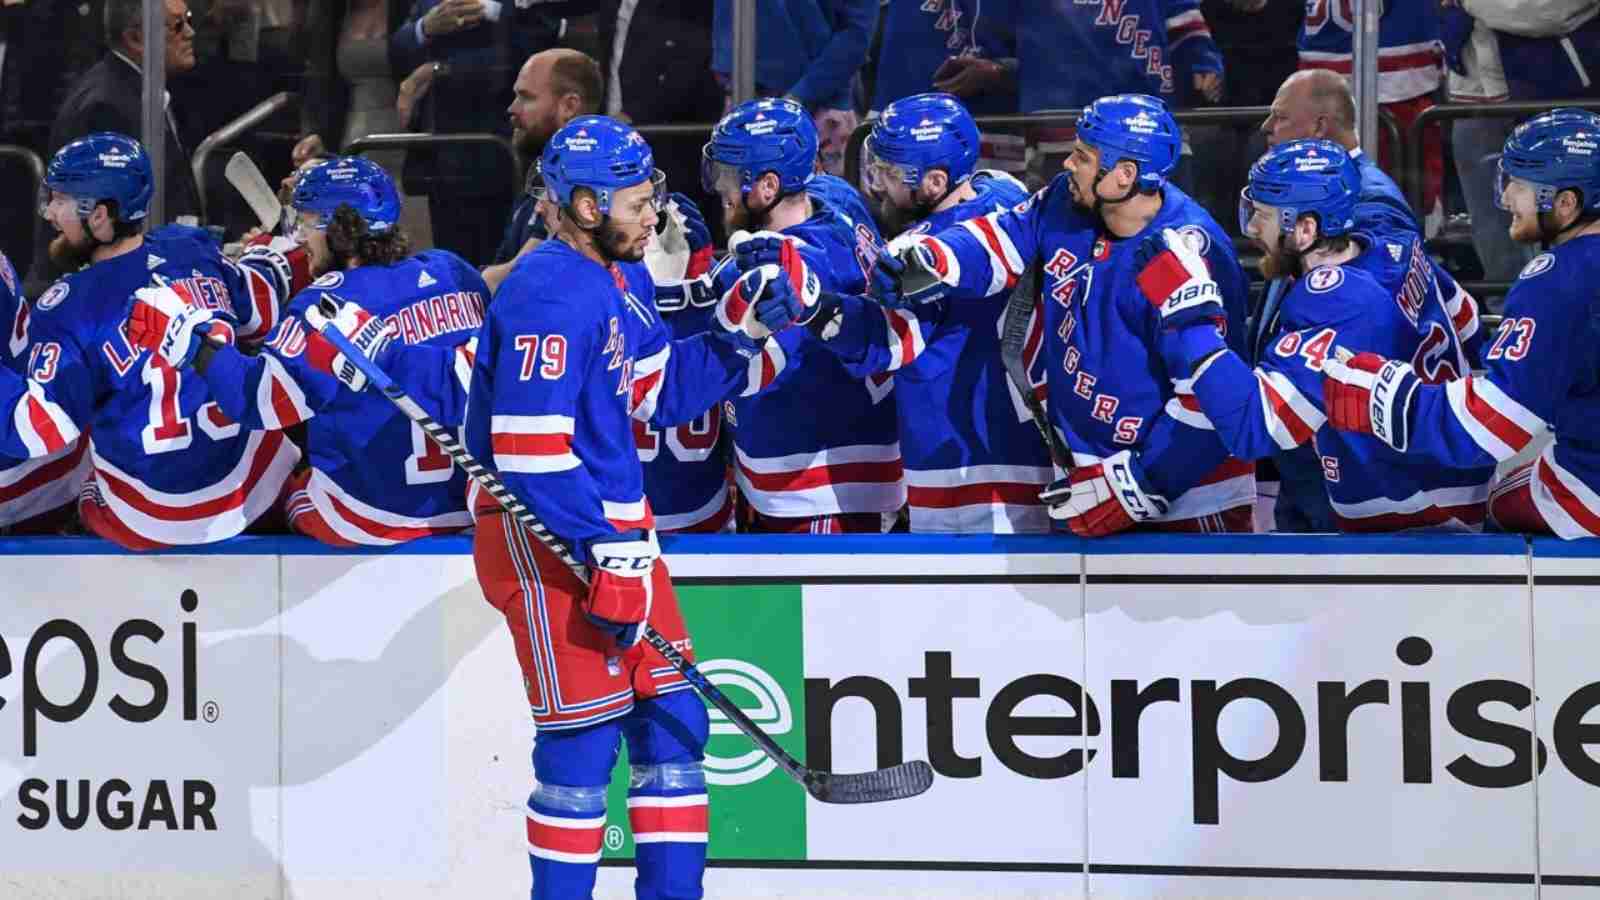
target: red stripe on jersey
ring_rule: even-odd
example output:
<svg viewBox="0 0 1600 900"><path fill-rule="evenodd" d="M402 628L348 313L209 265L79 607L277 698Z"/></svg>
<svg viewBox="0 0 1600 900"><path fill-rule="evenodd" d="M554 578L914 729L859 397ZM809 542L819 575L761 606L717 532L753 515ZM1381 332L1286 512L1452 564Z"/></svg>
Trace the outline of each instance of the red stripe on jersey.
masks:
<svg viewBox="0 0 1600 900"><path fill-rule="evenodd" d="M1463 296L1460 306L1452 320L1454 329L1460 334L1471 322L1477 313L1475 302L1470 296Z"/></svg>
<svg viewBox="0 0 1600 900"><path fill-rule="evenodd" d="M243 504L250 490L254 488L273 461L284 439L284 432L280 431L263 432L263 437L242 483L231 492L195 505L178 507L164 505L150 500L136 488L104 469L96 469L99 475L118 498L140 512L163 521L194 521L212 517L233 510Z"/></svg>
<svg viewBox="0 0 1600 900"><path fill-rule="evenodd" d="M911 364L916 358L916 350L915 343L916 335L915 328L902 317L886 309L885 316L900 346L900 361L902 366Z"/></svg>
<svg viewBox="0 0 1600 900"><path fill-rule="evenodd" d="M1394 532L1412 528L1431 527L1445 524L1453 519L1467 525L1479 525L1485 520L1485 503L1475 503L1456 506L1431 506L1423 510L1409 513L1387 513L1364 517L1350 518L1335 513L1335 518L1341 531L1363 533Z"/></svg>
<svg viewBox="0 0 1600 900"><path fill-rule="evenodd" d="M1198 34L1210 35L1210 30L1207 22L1202 18L1189 21L1167 29L1168 41L1169 45L1175 44L1185 38Z"/></svg>
<svg viewBox="0 0 1600 900"><path fill-rule="evenodd" d="M1388 55L1380 55L1379 64L1379 73L1433 67L1438 65L1441 55L1435 50L1423 50L1404 54ZM1350 74L1352 70L1352 62L1349 56L1337 59L1316 59L1308 60L1302 57L1299 64L1300 69L1326 69L1343 74Z"/></svg>
<svg viewBox="0 0 1600 900"><path fill-rule="evenodd" d="M1175 396L1181 406L1188 411L1198 412L1203 414L1204 412L1197 398L1191 394L1176 394Z"/></svg>
<svg viewBox="0 0 1600 900"><path fill-rule="evenodd" d="M1009 262L1006 258L1000 242L993 225L987 217L982 217L972 220L975 227L982 233L991 253L1006 270L1006 289L1014 287L1020 273L1012 271Z"/></svg>
<svg viewBox="0 0 1600 900"><path fill-rule="evenodd" d="M929 487L907 486L908 504L913 507L933 509L946 509L977 505L1001 504L1020 505L1040 505L1039 493L1041 489L1040 485L1006 482L992 482L946 487Z"/></svg>
<svg viewBox="0 0 1600 900"><path fill-rule="evenodd" d="M1514 451L1521 451L1532 439L1532 435L1511 419L1498 412L1484 399L1478 395L1474 388L1476 376L1469 376L1466 380L1465 389L1465 403L1468 413L1486 429Z"/></svg>
<svg viewBox="0 0 1600 900"><path fill-rule="evenodd" d="M662 806L630 806L628 814L632 831L636 834L686 833L699 835L708 833L708 806L702 803L691 806L668 807Z"/></svg>
<svg viewBox="0 0 1600 900"><path fill-rule="evenodd" d="M497 432L492 435L492 448L495 454L524 455L559 455L571 452L572 444L572 434L536 434Z"/></svg>
<svg viewBox="0 0 1600 900"><path fill-rule="evenodd" d="M269 375L270 381L270 394L272 407L280 427L287 427L298 424L304 420L302 416L279 379L274 375Z"/></svg>
<svg viewBox="0 0 1600 900"><path fill-rule="evenodd" d="M44 442L48 453L55 453L65 448L67 443L59 431L55 423L41 403L34 397L30 395L27 399L29 420L34 430Z"/></svg>
<svg viewBox="0 0 1600 900"><path fill-rule="evenodd" d="M452 534L461 530L460 526L438 528L424 527L412 527L388 525L371 520L359 514L330 493L326 495L335 510L342 519L369 535L389 540L408 541L437 534Z"/></svg>
<svg viewBox="0 0 1600 900"><path fill-rule="evenodd" d="M543 849L574 854L591 854L598 853L602 846L604 827L582 828L566 828L543 824L527 818L527 840L533 845Z"/></svg>
<svg viewBox="0 0 1600 900"><path fill-rule="evenodd" d="M72 452L32 471L12 484L0 487L0 504L12 501L44 485L70 474L76 467L85 453L88 442L80 440Z"/></svg>
<svg viewBox="0 0 1600 900"><path fill-rule="evenodd" d="M1288 402L1284 400L1268 379L1260 378L1258 382L1262 388L1274 416L1287 427L1297 446L1302 445L1310 440L1314 432L1301 418Z"/></svg>
<svg viewBox="0 0 1600 900"><path fill-rule="evenodd" d="M251 335L257 337L264 335L274 324L275 299L271 288L262 274L246 269L259 330L253 331Z"/></svg>
<svg viewBox="0 0 1600 900"><path fill-rule="evenodd" d="M1600 535L1600 514L1588 508L1560 479L1542 456L1538 461L1540 481L1548 488L1557 502L1570 517L1592 535Z"/></svg>
<svg viewBox="0 0 1600 900"><path fill-rule="evenodd" d="M926 248L932 258L936 274L942 279L947 277L949 272L949 261L941 242L930 240L921 242L922 246Z"/></svg>
<svg viewBox="0 0 1600 900"><path fill-rule="evenodd" d="M1200 480L1199 485L1209 485L1248 475L1253 476L1255 469L1255 462L1230 457Z"/></svg>
<svg viewBox="0 0 1600 900"><path fill-rule="evenodd" d="M725 491L724 502L718 510L706 518L693 524L677 528L661 528L660 533L665 534L710 534L722 532L729 523L734 511L734 491Z"/></svg>
<svg viewBox="0 0 1600 900"><path fill-rule="evenodd" d="M901 461L897 460L890 462L860 462L818 466L795 472L773 473L758 473L741 464L741 470L753 488L767 492L794 491L845 483L893 483L899 481L903 473Z"/></svg>
<svg viewBox="0 0 1600 900"><path fill-rule="evenodd" d="M658 370L647 375L634 379L631 386L632 396L632 408L637 409L649 394L662 381L662 371Z"/></svg>

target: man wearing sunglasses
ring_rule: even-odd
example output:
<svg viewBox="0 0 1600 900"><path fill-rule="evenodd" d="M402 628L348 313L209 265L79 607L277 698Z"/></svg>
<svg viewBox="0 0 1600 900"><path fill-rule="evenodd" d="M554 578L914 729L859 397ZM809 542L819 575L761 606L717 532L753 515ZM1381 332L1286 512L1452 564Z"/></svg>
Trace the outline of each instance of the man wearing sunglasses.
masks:
<svg viewBox="0 0 1600 900"><path fill-rule="evenodd" d="M109 52L69 90L51 130L49 149L51 155L72 141L95 132L114 132L136 136L142 133L142 91L144 51L140 0L105 0L103 21ZM163 169L156 184L163 192L166 218L180 224L197 224L200 212L199 191L192 172L188 150L180 141L177 118L169 99ZM195 68L194 20L185 0L166 0L165 70L169 79ZM35 296L65 272L51 263L47 250L53 234L42 221L36 229L33 261L25 284L27 296Z"/></svg>

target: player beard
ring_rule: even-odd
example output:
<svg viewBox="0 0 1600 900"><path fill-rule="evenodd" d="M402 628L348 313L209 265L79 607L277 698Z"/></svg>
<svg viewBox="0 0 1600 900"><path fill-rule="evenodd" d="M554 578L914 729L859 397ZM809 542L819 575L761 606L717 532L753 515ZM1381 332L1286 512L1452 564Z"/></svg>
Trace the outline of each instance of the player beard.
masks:
<svg viewBox="0 0 1600 900"><path fill-rule="evenodd" d="M48 255L51 262L58 270L67 273L76 272L90 261L95 244L86 237L80 242L73 242L64 232L51 239L48 249Z"/></svg>
<svg viewBox="0 0 1600 900"><path fill-rule="evenodd" d="M630 241L625 232L607 220L601 223L595 234L595 242L600 255L609 261L636 262L642 261L645 255L645 248L648 238L648 231L636 239Z"/></svg>
<svg viewBox="0 0 1600 900"><path fill-rule="evenodd" d="M1299 254L1288 251L1281 242L1277 247L1269 251L1264 249L1263 255L1259 264L1259 268L1263 278L1269 281L1282 277L1301 275Z"/></svg>

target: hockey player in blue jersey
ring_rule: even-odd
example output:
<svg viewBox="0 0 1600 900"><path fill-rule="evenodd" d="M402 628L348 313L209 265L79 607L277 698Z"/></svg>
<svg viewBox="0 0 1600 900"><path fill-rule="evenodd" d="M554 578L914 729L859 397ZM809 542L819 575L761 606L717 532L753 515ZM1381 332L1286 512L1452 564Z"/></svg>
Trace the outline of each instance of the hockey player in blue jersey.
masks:
<svg viewBox="0 0 1600 900"><path fill-rule="evenodd" d="M484 595L504 616L511 631L537 729L532 761L538 785L528 800L526 827L535 899L591 897L603 841L607 784L622 740L626 740L632 767L627 808L635 839L639 897L699 898L708 830L703 754L708 728L706 709L685 680L638 636L643 621L692 657L692 647L657 545L630 421L645 418L660 428L691 421L713 405L759 382L763 361L757 350L722 330L671 341L656 312L651 279L641 260L663 203L650 149L636 131L609 118L590 116L572 120L551 139L541 160L542 178L559 220L552 238L521 258L502 284L479 335L466 416L466 444L591 572L588 588L485 494L476 493L475 563Z"/></svg>
<svg viewBox="0 0 1600 900"><path fill-rule="evenodd" d="M66 447L37 458L10 458L0 452L0 534L46 534L58 532L71 521L73 503L88 469L87 440L70 441ZM13 410L28 390L26 375L28 325L31 309L21 293L21 282L9 260L0 252L0 321L6 328L6 340L0 346L0 403Z"/></svg>
<svg viewBox="0 0 1600 900"><path fill-rule="evenodd" d="M882 532L906 501L891 398L892 379L884 376L861 377L851 374L833 354L804 340L798 329L778 334L764 346L765 359L783 369L767 392L735 400L727 422L734 434L736 480L751 517L746 527L754 531L799 533ZM877 253L878 235L874 223L862 220L829 194L851 190L836 179L814 189L818 138L809 114L794 101L750 100L723 116L704 149L702 179L705 189L721 197L724 223L729 234L748 229L757 237L782 237L828 291L859 293ZM755 296L724 290L717 313L724 327L737 327L748 318Z"/></svg>
<svg viewBox="0 0 1600 900"><path fill-rule="evenodd" d="M361 393L363 375L333 364L336 353L319 332L329 319L319 304L329 295L349 299L330 317L350 337L364 336L363 347L379 365L389 366L387 351L408 345L438 348L436 364L406 380L409 394L436 415L463 407L472 361L471 340L481 324L490 293L477 271L454 254L437 249L409 256L407 238L398 223L400 200L395 185L381 167L360 157L327 161L301 174L292 197L316 282L295 297L258 356L202 340L209 315L174 288L143 289L130 315L128 333L134 343L161 354L176 371L199 373L226 416L248 428L283 429L306 421L310 466L295 473L285 490L285 514L291 529L335 546L384 546L469 527L464 476L421 430L376 393Z"/></svg>
<svg viewBox="0 0 1600 900"><path fill-rule="evenodd" d="M775 332L797 322L810 326L815 341L837 355L858 376L892 372L912 531L1021 533L1049 531L1049 518L1037 494L1052 478L1049 455L1000 362L1000 335L1005 303L925 304L915 312L885 309L865 298L831 295L817 307L805 308L789 279L778 279L766 288L756 306L756 317ZM920 94L890 103L864 145L864 171L880 217L905 234L894 243L990 213L1005 212L1028 199L1024 187L1002 171L976 171L980 136L969 112L950 94ZM759 265L778 262L779 240L755 239L741 246L739 256Z"/></svg>
<svg viewBox="0 0 1600 900"><path fill-rule="evenodd" d="M79 516L92 531L133 550L218 541L237 534L272 507L300 454L281 432L245 428L224 414L204 382L130 343L123 328L138 289L163 280L178 285L213 317L212 334L219 340L257 343L275 326L281 304L293 289L291 263L275 249L254 248L236 263L224 259L217 244L200 230L170 225L144 234L146 206L155 187L148 157L136 140L113 133L97 133L64 146L51 161L42 190L41 213L59 233L51 253L69 268L88 264L51 286L34 302L28 324L29 414L17 419L25 456L41 456L63 450L78 433L94 433L90 452L94 473L79 501ZM14 448L0 445L0 454L17 455Z"/></svg>
<svg viewBox="0 0 1600 900"><path fill-rule="evenodd" d="M1080 536L1100 536L1138 526L1176 531L1250 531L1254 498L1253 466L1228 456L1195 398L1175 340L1145 298L1137 250L1144 238L1171 228L1193 243L1219 285L1229 337L1240 335L1246 283L1226 234L1205 211L1165 179L1178 159L1179 137L1176 123L1160 100L1140 94L1097 99L1078 119L1078 139L1061 175L1035 196L1004 213L992 213L911 241L896 255L881 257L875 293L892 308L936 301L962 303L1003 294L1032 267L1040 276L1049 421L1073 454L1074 470L1043 492L1051 514Z"/></svg>
<svg viewBox="0 0 1600 900"><path fill-rule="evenodd" d="M1355 215L1361 184L1358 166L1339 144L1319 139L1280 144L1255 163L1241 201L1240 230L1255 240L1264 253L1263 269L1297 278L1283 301L1277 324L1253 370L1221 337L1212 323L1222 309L1205 264L1176 232L1148 237L1142 250L1153 262L1146 269L1151 298L1176 298L1159 306L1164 325L1178 333L1199 403L1232 453L1242 459L1258 458L1312 444L1338 529L1354 533L1421 529L1480 530L1493 465L1451 470L1397 452L1375 438L1323 428L1322 371L1335 346L1406 360L1431 383L1453 380L1467 368L1450 316L1420 247L1403 246L1359 230Z"/></svg>
<svg viewBox="0 0 1600 900"><path fill-rule="evenodd" d="M1507 296L1503 325L1484 356L1487 372L1433 385L1407 361L1366 352L1326 361L1323 387L1330 424L1342 430L1370 434L1423 463L1473 469L1509 460L1549 431L1555 439L1533 462L1518 467L1493 486L1489 501L1490 519L1506 530L1573 538L1600 536L1600 370L1600 336L1594 316L1596 284L1600 284L1600 115L1575 109L1556 109L1519 124L1505 143L1500 163L1499 203L1513 215L1509 233L1515 241L1541 244L1545 251L1528 263Z"/></svg>

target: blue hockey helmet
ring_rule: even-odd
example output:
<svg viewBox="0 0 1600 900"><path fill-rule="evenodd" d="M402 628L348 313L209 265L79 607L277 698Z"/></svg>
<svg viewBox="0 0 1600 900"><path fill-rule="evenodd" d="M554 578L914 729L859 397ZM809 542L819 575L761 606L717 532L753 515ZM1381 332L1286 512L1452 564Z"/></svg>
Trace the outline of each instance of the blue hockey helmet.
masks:
<svg viewBox="0 0 1600 900"><path fill-rule="evenodd" d="M574 119L558 130L547 144L539 163L544 188L562 207L571 206L574 191L580 187L593 191L600 213L609 214L615 191L647 182L655 184L657 211L664 209L664 176L655 168L652 151L645 139L632 127L610 117L587 114Z"/></svg>
<svg viewBox="0 0 1600 900"><path fill-rule="evenodd" d="M1552 210L1555 197L1561 190L1574 189L1581 191L1584 212L1600 212L1600 114L1574 108L1559 108L1538 115L1518 125L1505 142L1499 164L1496 203L1503 207L1504 192L1511 178L1530 182L1534 189L1538 211L1545 212Z"/></svg>
<svg viewBox="0 0 1600 900"><path fill-rule="evenodd" d="M1077 138L1100 153L1100 168L1104 173L1123 160L1134 161L1138 167L1137 189L1147 192L1158 190L1177 163L1181 150L1182 138L1176 121L1160 99L1142 94L1118 94L1097 99L1082 111L1077 122Z"/></svg>
<svg viewBox="0 0 1600 900"><path fill-rule="evenodd" d="M118 219L124 222L138 222L145 218L154 188L154 176L149 158L141 144L133 138L114 132L97 132L64 145L52 158L40 187L40 208L42 216L53 191L76 199L79 216L88 217L98 203L115 201Z"/></svg>
<svg viewBox="0 0 1600 900"><path fill-rule="evenodd" d="M292 206L300 213L315 213L320 216L319 229L325 229L340 206L348 205L365 220L369 233L380 234L390 231L399 219L401 203L394 181L380 165L361 157L345 157L328 160L308 168L299 175L292 196Z"/></svg>
<svg viewBox="0 0 1600 900"><path fill-rule="evenodd" d="M1258 204L1278 208L1280 232L1290 231L1301 216L1316 215L1322 236L1332 237L1346 234L1355 228L1354 214L1361 187L1361 178L1358 164L1341 145L1324 139L1307 139L1283 143L1267 151L1250 169L1248 183L1240 195L1239 217L1241 234L1245 232Z"/></svg>
<svg viewBox="0 0 1600 900"><path fill-rule="evenodd" d="M919 185L925 173L934 168L945 169L953 186L968 180L975 168L980 154L979 132L969 112L954 96L946 93L923 93L897 100L889 105L875 124L864 146L864 166L871 185L876 186L887 180L895 180L912 187Z"/></svg>
<svg viewBox="0 0 1600 900"><path fill-rule="evenodd" d="M719 121L703 148L701 173L702 185L708 193L716 193L719 185L737 185L742 195L748 192L759 178L767 172L776 172L780 182L780 193L786 195L802 192L815 171L819 140L811 115L797 102L787 99L758 99L739 104Z"/></svg>

